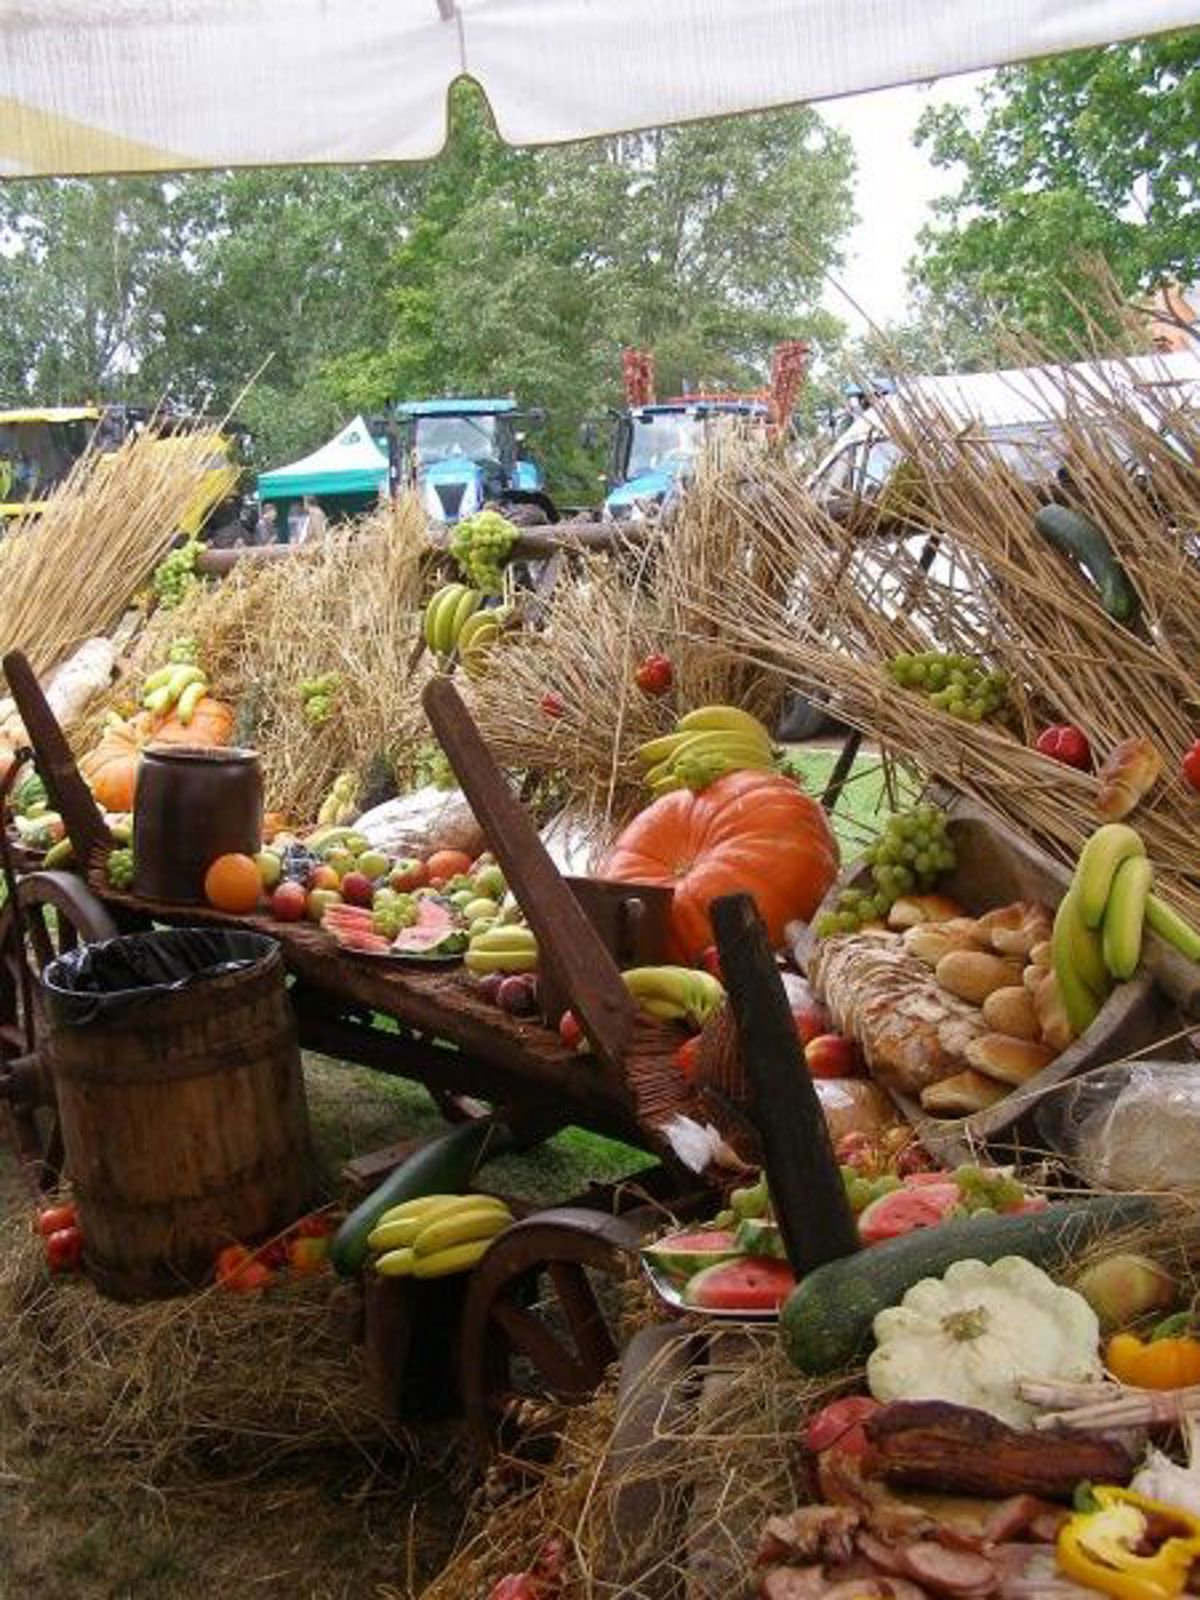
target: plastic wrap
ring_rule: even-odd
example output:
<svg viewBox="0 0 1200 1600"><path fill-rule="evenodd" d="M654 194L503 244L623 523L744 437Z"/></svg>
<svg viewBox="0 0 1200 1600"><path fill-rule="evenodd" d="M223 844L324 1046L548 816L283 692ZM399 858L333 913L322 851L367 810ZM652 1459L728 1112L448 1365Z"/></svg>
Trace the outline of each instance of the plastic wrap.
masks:
<svg viewBox="0 0 1200 1600"><path fill-rule="evenodd" d="M1121 1191L1200 1191L1200 1063L1145 1060L1112 1065L1084 1075L1048 1097L1038 1115L1038 1131L1047 1146L1063 1155L1082 1179L1092 1186Z"/></svg>

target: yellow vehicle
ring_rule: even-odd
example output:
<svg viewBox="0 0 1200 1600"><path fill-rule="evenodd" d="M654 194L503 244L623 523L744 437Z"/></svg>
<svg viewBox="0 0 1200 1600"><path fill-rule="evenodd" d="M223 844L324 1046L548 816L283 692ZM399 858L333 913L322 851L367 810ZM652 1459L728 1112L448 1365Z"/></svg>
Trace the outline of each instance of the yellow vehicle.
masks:
<svg viewBox="0 0 1200 1600"><path fill-rule="evenodd" d="M82 456L89 451L110 454L129 438L140 432L150 432L164 452L180 449L182 429L194 429L204 418L119 405L90 405L70 407L38 407L0 411L0 532L7 520L44 510L49 495L59 486ZM179 526L189 536L197 535L217 510L235 499L243 479L243 432L236 424L212 425L212 451L203 479Z"/></svg>

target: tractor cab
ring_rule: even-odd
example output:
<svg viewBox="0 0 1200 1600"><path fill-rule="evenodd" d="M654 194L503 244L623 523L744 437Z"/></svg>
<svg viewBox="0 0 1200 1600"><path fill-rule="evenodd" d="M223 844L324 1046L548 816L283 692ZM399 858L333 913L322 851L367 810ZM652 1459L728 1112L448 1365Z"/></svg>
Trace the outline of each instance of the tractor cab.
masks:
<svg viewBox="0 0 1200 1600"><path fill-rule="evenodd" d="M796 391L803 375L809 346L795 341L779 346L773 357L771 387L749 393L724 391L688 394L661 402L654 400L654 359L648 352L628 350L622 355L627 407L617 414L604 515L609 520L634 521L661 514L692 477L699 455L717 437L730 432L767 444L790 425Z"/></svg>
<svg viewBox="0 0 1200 1600"><path fill-rule="evenodd" d="M537 463L521 454L525 436L519 424L544 420L540 411L519 412L514 399L438 399L398 404L394 409L400 457L399 481L420 492L427 515L435 521L450 525L470 516L488 502L507 510L520 504L531 509L525 520L557 521L557 513L546 492L544 475Z"/></svg>

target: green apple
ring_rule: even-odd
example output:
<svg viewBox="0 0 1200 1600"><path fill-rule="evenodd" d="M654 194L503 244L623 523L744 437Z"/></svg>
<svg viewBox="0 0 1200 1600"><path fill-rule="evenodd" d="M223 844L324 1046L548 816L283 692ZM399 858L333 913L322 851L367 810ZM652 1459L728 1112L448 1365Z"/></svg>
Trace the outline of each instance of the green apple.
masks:
<svg viewBox="0 0 1200 1600"><path fill-rule="evenodd" d="M356 867L358 871L374 882L389 872L392 864L390 858L382 852L377 850L368 850L360 854L357 860Z"/></svg>
<svg viewBox="0 0 1200 1600"><path fill-rule="evenodd" d="M475 898L462 907L465 920L469 923L482 918L494 919L499 913L499 907L496 902L488 898Z"/></svg>
<svg viewBox="0 0 1200 1600"><path fill-rule="evenodd" d="M468 935L472 939L496 926L495 917L479 917L470 922L468 928Z"/></svg>
<svg viewBox="0 0 1200 1600"><path fill-rule="evenodd" d="M475 900L474 891L468 888L463 888L451 893L448 897L451 903L462 911Z"/></svg>
<svg viewBox="0 0 1200 1600"><path fill-rule="evenodd" d="M496 865L492 864L483 867L474 874L473 883L480 896L499 901L505 893L506 884L502 870Z"/></svg>
<svg viewBox="0 0 1200 1600"><path fill-rule="evenodd" d="M282 868L280 856L273 850L264 849L255 856L255 860L263 887L267 892L273 889L279 884L282 874Z"/></svg>
<svg viewBox="0 0 1200 1600"><path fill-rule="evenodd" d="M339 879L343 877L349 872L355 870L356 858L350 850L343 845L330 850L324 857L324 863L337 873Z"/></svg>

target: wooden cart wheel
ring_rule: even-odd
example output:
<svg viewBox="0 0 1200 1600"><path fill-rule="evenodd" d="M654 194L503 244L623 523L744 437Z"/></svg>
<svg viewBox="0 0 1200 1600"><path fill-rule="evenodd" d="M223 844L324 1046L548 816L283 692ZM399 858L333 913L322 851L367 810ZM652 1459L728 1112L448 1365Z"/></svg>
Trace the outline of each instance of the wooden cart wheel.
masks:
<svg viewBox="0 0 1200 1600"><path fill-rule="evenodd" d="M568 1406L590 1398L619 1354L614 1334L616 1306L612 1288L633 1269L642 1235L633 1221L583 1209L561 1208L540 1212L511 1226L497 1239L472 1273L463 1312L460 1340L460 1385L468 1423L478 1448L486 1455L506 1441L527 1402L549 1400Z"/></svg>
<svg viewBox="0 0 1200 1600"><path fill-rule="evenodd" d="M39 976L48 963L81 943L117 936L119 929L105 908L77 877L65 872L33 872L17 881L17 910L7 904L0 915L0 1096L14 1149L33 1188L44 1191L56 1186L62 1175L62 1144L45 1046L47 1031Z"/></svg>

